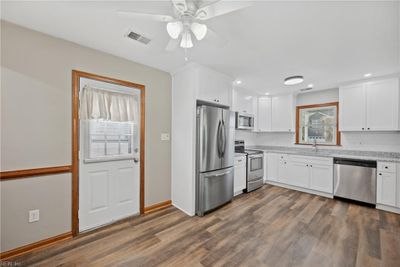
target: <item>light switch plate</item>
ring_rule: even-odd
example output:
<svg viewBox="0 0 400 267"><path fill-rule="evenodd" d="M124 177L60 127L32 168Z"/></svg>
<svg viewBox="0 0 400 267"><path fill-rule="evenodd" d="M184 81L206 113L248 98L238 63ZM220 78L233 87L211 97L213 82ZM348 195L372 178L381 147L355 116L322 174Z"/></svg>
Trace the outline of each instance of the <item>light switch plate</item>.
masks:
<svg viewBox="0 0 400 267"><path fill-rule="evenodd" d="M169 141L170 139L170 134L168 133L161 133L161 140L164 141Z"/></svg>
<svg viewBox="0 0 400 267"><path fill-rule="evenodd" d="M29 212L29 216L28 221L30 223L34 222L39 221L40 217L39 219L40 214L38 209L34 210L30 210Z"/></svg>

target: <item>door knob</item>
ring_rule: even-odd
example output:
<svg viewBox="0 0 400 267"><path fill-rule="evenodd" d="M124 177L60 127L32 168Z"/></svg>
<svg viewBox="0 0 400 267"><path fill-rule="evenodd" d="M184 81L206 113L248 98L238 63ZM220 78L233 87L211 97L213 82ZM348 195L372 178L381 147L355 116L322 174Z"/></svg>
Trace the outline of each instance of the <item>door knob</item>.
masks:
<svg viewBox="0 0 400 267"><path fill-rule="evenodd" d="M138 163L139 161L139 159L135 157L136 158L133 158L134 163Z"/></svg>

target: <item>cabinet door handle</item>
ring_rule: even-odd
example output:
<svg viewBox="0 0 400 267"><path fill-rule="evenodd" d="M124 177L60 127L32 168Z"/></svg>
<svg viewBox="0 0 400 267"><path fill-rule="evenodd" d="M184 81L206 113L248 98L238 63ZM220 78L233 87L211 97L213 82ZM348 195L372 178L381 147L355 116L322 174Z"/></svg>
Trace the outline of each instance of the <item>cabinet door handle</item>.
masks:
<svg viewBox="0 0 400 267"><path fill-rule="evenodd" d="M313 167L311 164L310 167Z"/></svg>
<svg viewBox="0 0 400 267"><path fill-rule="evenodd" d="M362 129L363 130L365 130L364 126Z"/></svg>
<svg viewBox="0 0 400 267"><path fill-rule="evenodd" d="M306 167L310 166L308 165L307 163Z"/></svg>
<svg viewBox="0 0 400 267"><path fill-rule="evenodd" d="M385 169L388 169L388 166L385 166Z"/></svg>
<svg viewBox="0 0 400 267"><path fill-rule="evenodd" d="M367 129L368 130L370 130L369 126Z"/></svg>
<svg viewBox="0 0 400 267"><path fill-rule="evenodd" d="M380 177L382 174L383 173L379 173Z"/></svg>

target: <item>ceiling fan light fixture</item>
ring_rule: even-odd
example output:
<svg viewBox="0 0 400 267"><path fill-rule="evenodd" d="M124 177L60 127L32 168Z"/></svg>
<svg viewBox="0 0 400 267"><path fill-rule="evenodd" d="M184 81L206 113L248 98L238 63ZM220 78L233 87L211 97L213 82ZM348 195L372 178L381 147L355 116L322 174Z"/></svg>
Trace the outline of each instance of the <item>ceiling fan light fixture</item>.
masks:
<svg viewBox="0 0 400 267"><path fill-rule="evenodd" d="M302 83L304 80L304 78L305 77L297 75L299 76L293 76L285 78L284 83L286 85L294 85Z"/></svg>
<svg viewBox="0 0 400 267"><path fill-rule="evenodd" d="M174 21L176 22L171 22L167 23L167 31L170 37L174 39L177 39L181 33L183 28L183 25L181 21Z"/></svg>
<svg viewBox="0 0 400 267"><path fill-rule="evenodd" d="M182 39L180 45L183 48L189 48L193 47L193 43L191 37L191 35L189 31L185 31L182 35Z"/></svg>
<svg viewBox="0 0 400 267"><path fill-rule="evenodd" d="M207 26L205 24L201 24L196 22L193 22L191 25L191 30L195 36L197 40L201 40L206 36L207 30Z"/></svg>

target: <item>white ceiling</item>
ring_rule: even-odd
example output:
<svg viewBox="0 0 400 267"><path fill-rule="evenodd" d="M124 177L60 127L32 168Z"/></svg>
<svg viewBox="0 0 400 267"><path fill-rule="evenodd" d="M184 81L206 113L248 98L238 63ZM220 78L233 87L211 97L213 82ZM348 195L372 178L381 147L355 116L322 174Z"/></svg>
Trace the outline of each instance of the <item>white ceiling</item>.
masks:
<svg viewBox="0 0 400 267"><path fill-rule="evenodd" d="M205 65L243 81L242 86L262 94L266 92L276 93L303 88L310 83L314 84L316 90L336 87L339 83L362 78L364 73L371 73L375 76L400 72L400 3L396 1L384 1L374 2L368 1L346 2L332 1L284 2L256 1L251 7L219 17L214 18L206 22L225 41L216 46L208 36L188 51L189 60ZM164 49L169 39L164 23L140 21L119 17L115 10L122 10L166 14L172 14L171 3L167 1L142 1L120 2L116 1L24 2L15 1L9 2L1 2L1 15L3 19L45 33L167 71L171 73L185 65L183 49L167 53ZM123 37L130 29L152 39L148 46ZM305 83L290 88L282 84L285 77L298 74L305 76Z"/></svg>

